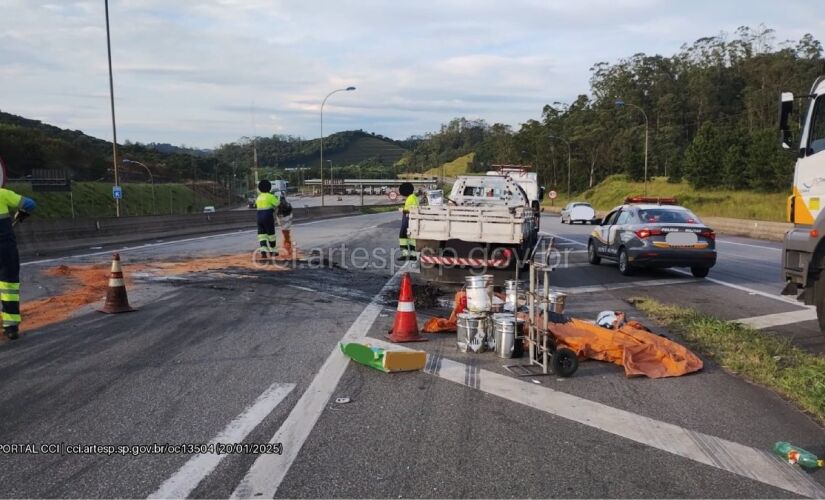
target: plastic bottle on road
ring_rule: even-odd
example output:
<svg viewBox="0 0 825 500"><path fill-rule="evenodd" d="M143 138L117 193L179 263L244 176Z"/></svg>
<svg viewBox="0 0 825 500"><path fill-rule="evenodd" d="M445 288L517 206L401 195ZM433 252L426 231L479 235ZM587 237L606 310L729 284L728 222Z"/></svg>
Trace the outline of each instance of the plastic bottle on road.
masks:
<svg viewBox="0 0 825 500"><path fill-rule="evenodd" d="M775 444L773 449L775 454L793 464L797 463L801 466L808 469L816 469L825 466L825 460L819 459L812 453L786 442L780 441Z"/></svg>

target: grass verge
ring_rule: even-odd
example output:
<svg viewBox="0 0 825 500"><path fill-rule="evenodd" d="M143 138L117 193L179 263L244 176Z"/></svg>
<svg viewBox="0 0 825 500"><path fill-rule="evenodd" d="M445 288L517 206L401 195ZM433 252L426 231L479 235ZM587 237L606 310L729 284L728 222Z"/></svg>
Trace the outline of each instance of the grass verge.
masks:
<svg viewBox="0 0 825 500"><path fill-rule="evenodd" d="M811 354L774 335L710 316L692 309L665 304L647 297L630 298L631 303L644 314L658 321L679 334L693 346L728 370L742 376L746 379L774 390L812 415L821 422L825 424L825 356Z"/></svg>

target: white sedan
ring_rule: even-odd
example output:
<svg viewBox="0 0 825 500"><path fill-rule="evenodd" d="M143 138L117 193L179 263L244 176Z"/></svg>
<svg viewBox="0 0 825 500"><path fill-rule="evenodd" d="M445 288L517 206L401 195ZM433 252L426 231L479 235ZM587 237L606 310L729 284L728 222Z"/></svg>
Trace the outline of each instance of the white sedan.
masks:
<svg viewBox="0 0 825 500"><path fill-rule="evenodd" d="M585 224L592 223L596 220L596 213L592 206L588 203L582 202L571 202L560 211L561 223L568 223L572 224L576 222L580 222Z"/></svg>

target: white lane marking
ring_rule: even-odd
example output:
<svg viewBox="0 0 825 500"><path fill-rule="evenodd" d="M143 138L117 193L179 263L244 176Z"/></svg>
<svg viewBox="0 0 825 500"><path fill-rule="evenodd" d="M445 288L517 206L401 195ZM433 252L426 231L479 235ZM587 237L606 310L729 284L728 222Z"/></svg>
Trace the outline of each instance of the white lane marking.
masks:
<svg viewBox="0 0 825 500"><path fill-rule="evenodd" d="M717 243L720 242L725 244L729 244L743 246L756 248L770 250L779 251L783 250L781 248L761 245L749 244L731 241L717 238Z"/></svg>
<svg viewBox="0 0 825 500"><path fill-rule="evenodd" d="M252 405L245 410L234 420L227 425L210 443L240 443L266 417L273 411L294 388L296 384L288 384L274 383L260 395ZM225 454L205 453L196 455L188 461L153 493L147 498L186 498L206 476L210 474L227 455Z"/></svg>
<svg viewBox="0 0 825 500"><path fill-rule="evenodd" d="M803 305L794 299L766 292L724 281L709 277L705 277L704 280L751 294L799 306ZM692 276L691 272L680 269L670 268L668 271L690 276ZM547 233L551 236L564 240L576 243L580 245L587 246L583 243L579 242ZM813 308L813 306L804 306L802 307Z"/></svg>
<svg viewBox="0 0 825 500"><path fill-rule="evenodd" d="M230 498L273 498L277 490L319 418L349 363L349 359L341 353L337 343L332 351L285 421L272 438L270 443L283 443L283 455L265 454L259 456L232 494ZM359 341L366 335L384 307L381 303L384 294L399 284L401 273L407 269L403 268L390 278L381 290L364 309L339 342Z"/></svg>
<svg viewBox="0 0 825 500"><path fill-rule="evenodd" d="M24 262L19 265L24 266L48 263L94 256L105 255L113 253L119 253L184 243L209 239L257 232L254 229L252 230L237 230L204 236L188 238L171 241L144 244L130 247L115 248L116 244L111 249L102 251L84 254L70 255L33 261ZM367 217L375 215L384 215L382 214L358 214L356 215L346 216L301 223L296 223L291 227L304 226L350 218L363 216Z"/></svg>
<svg viewBox="0 0 825 500"><path fill-rule="evenodd" d="M758 316L733 320L733 322L740 323L755 329L761 329L779 326L817 319L815 308L808 308L799 310Z"/></svg>
<svg viewBox="0 0 825 500"><path fill-rule="evenodd" d="M664 286L669 285L691 283L700 281L696 279L686 279L678 278L676 279L665 279L627 282L623 283L612 283L588 286L570 287L553 287L556 289L569 295L590 293L629 288L638 288L654 286Z"/></svg>
<svg viewBox="0 0 825 500"><path fill-rule="evenodd" d="M765 451L616 408L483 369L477 371L470 386L466 378L467 365L441 357L437 372L428 364L424 371L446 380L469 387L590 427L640 443L663 451L775 487L813 498L825 498L825 488L813 480L798 467L791 467L784 461ZM369 338L369 344L393 350L408 349L379 339Z"/></svg>
<svg viewBox="0 0 825 500"><path fill-rule="evenodd" d="M767 298L807 308L812 309L815 307L811 306L804 306L794 299L785 297L778 295L731 283L713 278L707 277L704 280L720 285L746 292L752 295L756 295ZM685 270L672 268L667 270L669 271L689 276L692 276L691 272Z"/></svg>
<svg viewBox="0 0 825 500"><path fill-rule="evenodd" d="M587 244L585 243L579 242L579 241L567 238L551 233L541 233L545 235L551 236L557 239L571 243L582 246L587 246Z"/></svg>

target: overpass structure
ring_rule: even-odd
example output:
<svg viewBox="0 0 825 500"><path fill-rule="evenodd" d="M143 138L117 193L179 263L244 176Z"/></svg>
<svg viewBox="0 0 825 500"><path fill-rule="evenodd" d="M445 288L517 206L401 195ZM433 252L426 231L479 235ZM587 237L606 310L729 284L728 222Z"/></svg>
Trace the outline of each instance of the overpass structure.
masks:
<svg viewBox="0 0 825 500"><path fill-rule="evenodd" d="M323 188L325 194L359 194L363 191L366 194L382 194L397 190L399 186L402 182L409 182L413 184L416 189L420 188L425 190L437 188L438 182L438 177L423 177L415 179L325 179ZM321 183L320 179L309 179L304 182L305 186L312 188L312 195L320 195L321 191Z"/></svg>

